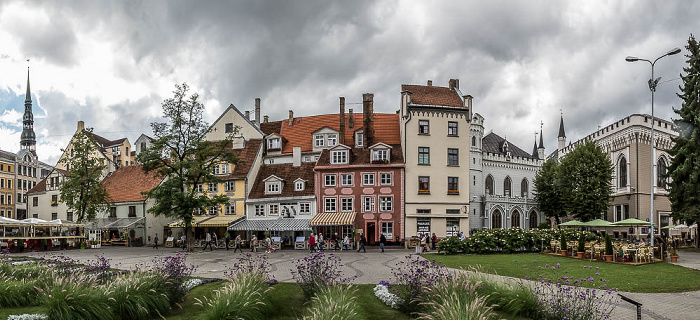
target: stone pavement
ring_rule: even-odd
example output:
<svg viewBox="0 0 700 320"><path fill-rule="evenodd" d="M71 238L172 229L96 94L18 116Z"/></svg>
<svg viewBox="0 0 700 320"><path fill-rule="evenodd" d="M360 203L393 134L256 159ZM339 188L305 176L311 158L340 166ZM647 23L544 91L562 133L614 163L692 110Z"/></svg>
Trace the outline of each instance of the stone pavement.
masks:
<svg viewBox="0 0 700 320"><path fill-rule="evenodd" d="M332 252L341 258L341 262L345 265L344 274L349 277L357 276L355 283L376 283L390 278L392 270L398 261L414 251L401 248L389 248L382 254L378 248L369 247L367 253L358 253L354 251ZM684 320L689 319L700 319L700 312L697 308L700 304L700 291L678 293L621 293L643 304L642 319ZM55 251L48 254L63 254L82 261L94 259L97 254L112 259L112 265L118 268L129 269L138 264L148 264L153 258L171 255L181 250L170 248L155 250L149 247L132 248L116 247L104 247L100 249ZM203 252L199 249L187 256L187 262L198 265L197 276L208 277L222 277L224 271L237 261L239 254L223 249ZM276 279L282 282L293 282L291 270L295 265L293 261L308 255L306 250L280 250L267 256L272 268L272 273ZM611 316L612 319L636 319L636 307L622 300ZM679 265L700 270L700 253L692 252L679 252ZM35 252L22 255L43 256L48 253Z"/></svg>

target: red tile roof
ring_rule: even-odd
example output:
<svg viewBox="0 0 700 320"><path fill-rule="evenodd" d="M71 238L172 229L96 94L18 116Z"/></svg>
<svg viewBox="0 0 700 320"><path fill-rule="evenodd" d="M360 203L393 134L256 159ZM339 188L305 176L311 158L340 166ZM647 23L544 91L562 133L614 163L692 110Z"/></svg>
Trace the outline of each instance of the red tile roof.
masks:
<svg viewBox="0 0 700 320"><path fill-rule="evenodd" d="M257 154L259 150L262 139L252 139L247 141L243 149L235 149L233 150L236 155L239 159L239 163L235 167L233 171L227 176L221 178L223 179L241 179L246 177L251 168Z"/></svg>
<svg viewBox="0 0 700 320"><path fill-rule="evenodd" d="M273 122L261 123L260 126L261 131L266 135L274 133L279 133L282 122L283 121L275 121L277 122Z"/></svg>
<svg viewBox="0 0 700 320"><path fill-rule="evenodd" d="M47 178L44 178L38 183L34 187L27 191L27 194L31 194L37 192L42 192L46 191L46 182Z"/></svg>
<svg viewBox="0 0 700 320"><path fill-rule="evenodd" d="M424 105L449 106L450 107L464 107L461 99L456 92L446 87L415 85L402 85L402 91L407 91L411 92L411 104Z"/></svg>
<svg viewBox="0 0 700 320"><path fill-rule="evenodd" d="M297 117L293 119L293 123L290 127L288 120L280 121L267 124L263 131L267 134L274 132L279 134L285 138L282 153L292 153L293 146L300 146L303 152L313 151L313 147L312 143L313 139L312 133L324 127L339 131L340 127L339 114L322 115L302 117ZM375 142L383 142L389 144L400 144L399 123L399 115L394 113L388 114L374 113L374 120ZM350 146L354 145L354 132L363 127L363 114L353 113L354 123L353 129L349 127L350 115L346 112L345 121L345 144ZM273 125L279 125L279 130L273 130Z"/></svg>
<svg viewBox="0 0 700 320"><path fill-rule="evenodd" d="M284 197L305 196L314 195L314 170L315 163L311 162L309 163L302 163L300 167L295 167L291 164L283 164L265 165L261 167L254 184L248 197L249 199L272 198ZM265 179L271 176L272 174L285 180L280 194L275 194L265 195ZM299 178L306 181L305 189L302 191L294 191L294 181Z"/></svg>
<svg viewBox="0 0 700 320"><path fill-rule="evenodd" d="M146 196L141 194L142 191L149 191L155 187L160 183L161 179L156 178L152 175L144 172L141 165L135 165L131 166L124 166L115 171L102 182L112 202L139 201L146 200Z"/></svg>

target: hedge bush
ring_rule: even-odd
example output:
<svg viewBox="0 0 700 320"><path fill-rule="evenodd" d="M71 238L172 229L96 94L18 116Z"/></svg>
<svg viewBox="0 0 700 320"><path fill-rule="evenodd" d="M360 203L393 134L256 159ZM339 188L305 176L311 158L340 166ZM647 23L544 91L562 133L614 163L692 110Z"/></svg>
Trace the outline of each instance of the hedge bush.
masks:
<svg viewBox="0 0 700 320"><path fill-rule="evenodd" d="M550 242L554 239L560 239L562 235L568 239L577 239L583 236L586 241L597 240L597 236L590 232L571 229L545 229L523 230L519 228L513 228L509 229L486 229L478 231L463 241L457 237L451 237L441 241L438 244L438 252L446 254L454 254L460 252L469 254L510 253L517 253L540 252L551 248Z"/></svg>

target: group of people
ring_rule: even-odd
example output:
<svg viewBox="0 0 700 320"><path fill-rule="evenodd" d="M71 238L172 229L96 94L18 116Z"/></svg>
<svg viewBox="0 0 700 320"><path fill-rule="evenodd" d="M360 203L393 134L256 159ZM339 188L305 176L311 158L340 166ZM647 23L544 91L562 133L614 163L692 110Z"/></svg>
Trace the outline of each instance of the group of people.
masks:
<svg viewBox="0 0 700 320"><path fill-rule="evenodd" d="M430 234L430 233L419 234L420 241L420 245L416 247L416 253L421 254L424 252L427 252L431 250L435 250L438 239L435 233Z"/></svg>
<svg viewBox="0 0 700 320"><path fill-rule="evenodd" d="M318 234L311 233L308 241L310 252L323 252L327 241L324 237L322 233L316 233ZM341 239L337 232L328 239L329 243L329 249L338 250L345 250L349 250L350 244L350 238L346 235L342 240L342 249L341 249L340 245Z"/></svg>

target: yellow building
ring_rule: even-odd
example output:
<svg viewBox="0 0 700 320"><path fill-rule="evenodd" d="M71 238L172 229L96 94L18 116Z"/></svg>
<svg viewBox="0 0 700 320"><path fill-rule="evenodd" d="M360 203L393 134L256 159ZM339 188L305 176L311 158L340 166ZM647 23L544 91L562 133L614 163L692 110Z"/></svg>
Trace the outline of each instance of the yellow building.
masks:
<svg viewBox="0 0 700 320"><path fill-rule="evenodd" d="M0 217L16 218L14 197L15 193L15 164L14 157L10 154L0 151Z"/></svg>

